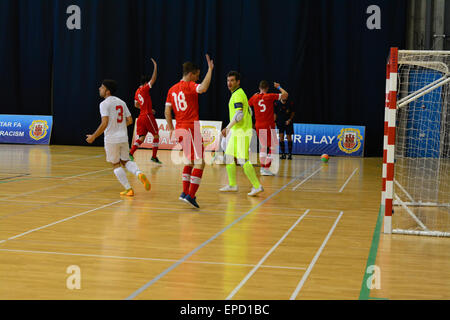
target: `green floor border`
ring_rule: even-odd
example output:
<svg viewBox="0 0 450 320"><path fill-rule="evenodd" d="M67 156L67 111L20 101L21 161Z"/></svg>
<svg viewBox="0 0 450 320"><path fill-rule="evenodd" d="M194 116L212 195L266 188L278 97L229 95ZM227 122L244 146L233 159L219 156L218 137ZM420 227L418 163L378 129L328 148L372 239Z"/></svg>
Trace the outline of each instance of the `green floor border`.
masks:
<svg viewBox="0 0 450 320"><path fill-rule="evenodd" d="M361 287L360 295L358 300L364 300L375 299L370 297L370 290L366 284L368 279L371 275L366 272L369 266L375 265L379 242L381 229L383 218L384 206L381 206L379 212L377 221L372 240L372 242L368 257L366 266L364 270L364 275Z"/></svg>

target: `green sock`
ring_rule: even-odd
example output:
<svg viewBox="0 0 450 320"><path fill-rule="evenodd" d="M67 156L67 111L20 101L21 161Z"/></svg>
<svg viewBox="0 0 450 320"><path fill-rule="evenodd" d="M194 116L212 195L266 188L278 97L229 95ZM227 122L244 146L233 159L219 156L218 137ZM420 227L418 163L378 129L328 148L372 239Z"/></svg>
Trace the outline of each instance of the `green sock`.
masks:
<svg viewBox="0 0 450 320"><path fill-rule="evenodd" d="M255 171L253 166L250 161L249 161L245 163L243 167L244 168L244 172L252 184L255 189L261 188L260 187L261 185L258 179Z"/></svg>
<svg viewBox="0 0 450 320"><path fill-rule="evenodd" d="M237 185L236 180L236 165L234 162L231 164L227 164L226 166L227 174L228 172L229 185L234 187L235 186Z"/></svg>

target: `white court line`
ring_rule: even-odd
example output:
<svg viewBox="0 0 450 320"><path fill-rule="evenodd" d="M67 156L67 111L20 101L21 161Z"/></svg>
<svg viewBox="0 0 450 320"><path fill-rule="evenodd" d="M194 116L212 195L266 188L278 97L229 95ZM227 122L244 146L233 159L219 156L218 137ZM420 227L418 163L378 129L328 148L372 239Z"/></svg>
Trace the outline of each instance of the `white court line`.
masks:
<svg viewBox="0 0 450 320"><path fill-rule="evenodd" d="M342 192L351 179L357 171L359 169L357 168L356 168L344 184L339 191L339 193L343 193Z"/></svg>
<svg viewBox="0 0 450 320"><path fill-rule="evenodd" d="M339 215L327 236L319 249L311 262L301 280L293 293L290 298L290 300L295 300L297 296L307 279L314 266L321 254L325 246L332 234L342 216L344 212L341 211L340 215Z"/></svg>
<svg viewBox="0 0 450 320"><path fill-rule="evenodd" d="M13 240L36 231L38 231L46 228L72 219L92 212L108 207L114 205L123 201L124 200L119 200L112 203L93 209L89 210L73 216L60 220L57 221L38 228L33 229L15 236L9 238L5 240L0 240L0 244L7 242L5 241Z"/></svg>
<svg viewBox="0 0 450 320"><path fill-rule="evenodd" d="M306 171L295 177L289 182L283 186L264 200L251 209L228 225L217 233L191 251L168 268L166 269L151 280L145 284L125 299L128 300L132 300L144 291L146 290L156 282L188 259L197 252L210 243L249 215L285 189L296 180L303 176Z"/></svg>
<svg viewBox="0 0 450 320"><path fill-rule="evenodd" d="M322 167L321 167L315 171L311 175L306 178L291 190L295 191L299 186L300 186L308 180L317 173L322 170Z"/></svg>
<svg viewBox="0 0 450 320"><path fill-rule="evenodd" d="M244 278L238 285L228 296L225 300L231 300L233 297L242 287L259 268L264 262L272 253L284 240L289 234L298 224L308 213L310 210L308 209L291 227L282 237L264 256L258 263Z"/></svg>
<svg viewBox="0 0 450 320"><path fill-rule="evenodd" d="M56 185L39 189L23 193L19 194L12 195L4 198L0 198L2 201L14 198L31 194L42 191L54 189L62 186L66 186L68 184L58 184ZM98 171L92 171L94 172L90 172L83 174L86 175L100 172ZM71 176L64 179L62 180L74 178L78 176L78 175L74 176ZM112 170L110 169L103 169L105 170L101 170L101 171ZM77 182L72 182L75 183Z"/></svg>
<svg viewBox="0 0 450 320"><path fill-rule="evenodd" d="M149 258L137 257L111 256L109 255L84 254L72 253L59 252L43 251L23 250L9 249L0 249L0 252L24 253L39 254L58 255L69 256L90 257L106 259L111 259L134 260L148 261L167 262L174 262L178 260L172 259ZM221 262L195 261L186 261L186 263L195 264L202 264L219 265L245 267L254 267L254 265L250 264L225 263ZM283 269L302 270L306 270L306 268L297 267L279 266L263 265L262 268Z"/></svg>
<svg viewBox="0 0 450 320"><path fill-rule="evenodd" d="M67 177L61 180L65 180L77 177L80 177L89 175L101 172L107 171L109 171L107 170L112 171L112 168L106 168L108 169L104 169L96 171L89 172L81 174L68 177Z"/></svg>
<svg viewBox="0 0 450 320"><path fill-rule="evenodd" d="M58 162L53 163L53 165L59 165L61 164L75 162L89 159L94 158L99 158L105 155L103 154L100 155L92 156L70 160Z"/></svg>

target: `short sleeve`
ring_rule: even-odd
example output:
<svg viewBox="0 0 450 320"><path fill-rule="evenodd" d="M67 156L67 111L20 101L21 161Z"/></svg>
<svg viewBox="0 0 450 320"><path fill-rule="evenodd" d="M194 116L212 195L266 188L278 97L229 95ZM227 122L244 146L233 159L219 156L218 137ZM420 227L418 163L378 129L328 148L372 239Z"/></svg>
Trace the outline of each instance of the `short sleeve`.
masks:
<svg viewBox="0 0 450 320"><path fill-rule="evenodd" d="M198 91L197 91L200 85L192 81L190 82L189 83L189 89L190 91L198 93Z"/></svg>
<svg viewBox="0 0 450 320"><path fill-rule="evenodd" d="M124 104L124 109L125 117L130 117L131 115L131 114L125 102Z"/></svg>
<svg viewBox="0 0 450 320"><path fill-rule="evenodd" d="M102 102L100 105L100 111L101 117L109 117L108 106L106 103Z"/></svg>

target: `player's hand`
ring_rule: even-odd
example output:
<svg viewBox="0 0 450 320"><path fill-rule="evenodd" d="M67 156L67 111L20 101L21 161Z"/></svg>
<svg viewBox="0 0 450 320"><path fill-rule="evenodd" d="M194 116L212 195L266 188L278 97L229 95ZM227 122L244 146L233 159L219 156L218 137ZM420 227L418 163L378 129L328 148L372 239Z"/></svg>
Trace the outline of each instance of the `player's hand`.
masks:
<svg viewBox="0 0 450 320"><path fill-rule="evenodd" d="M228 128L224 128L221 133L222 133L222 135L223 137L227 137L229 130Z"/></svg>
<svg viewBox="0 0 450 320"><path fill-rule="evenodd" d="M214 64L213 60L211 60L209 55L207 54L206 53L207 64L208 62L208 67L209 69L213 69L214 68Z"/></svg>
<svg viewBox="0 0 450 320"><path fill-rule="evenodd" d="M152 57L151 60L156 67L157 65L157 63L156 62Z"/></svg>
<svg viewBox="0 0 450 320"><path fill-rule="evenodd" d="M286 125L289 125L290 124L290 120L287 120L286 123Z"/></svg>
<svg viewBox="0 0 450 320"><path fill-rule="evenodd" d="M274 87L278 89L280 86L280 84L276 82L274 82Z"/></svg>
<svg viewBox="0 0 450 320"><path fill-rule="evenodd" d="M156 115L156 112L153 108L152 111L153 115Z"/></svg>
<svg viewBox="0 0 450 320"><path fill-rule="evenodd" d="M95 140L95 139L94 135L86 135L87 139L86 137L86 142L89 142L87 143L92 144Z"/></svg>
<svg viewBox="0 0 450 320"><path fill-rule="evenodd" d="M175 136L174 137L174 132L173 128L171 131L169 128L169 141L172 142L176 142L177 140Z"/></svg>

